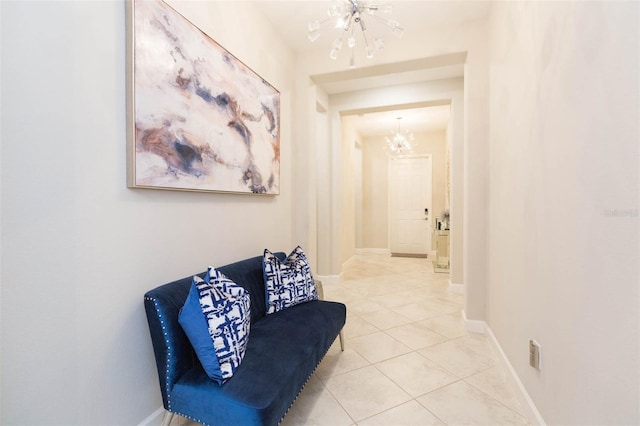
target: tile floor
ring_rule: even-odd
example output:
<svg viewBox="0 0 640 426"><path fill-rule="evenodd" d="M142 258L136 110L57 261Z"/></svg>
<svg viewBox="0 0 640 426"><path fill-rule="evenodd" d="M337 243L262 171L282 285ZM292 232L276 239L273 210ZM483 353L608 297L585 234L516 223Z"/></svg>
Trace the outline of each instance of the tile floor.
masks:
<svg viewBox="0 0 640 426"><path fill-rule="evenodd" d="M325 299L340 301L347 305L347 322L344 330L345 352L341 351L336 341L284 419L282 426L307 425L519 425L528 424L517 398L509 385L492 348L485 336L466 332L461 318L462 296L448 290L448 274L433 273L431 259L406 258L375 254L357 255L348 264L339 284L324 283ZM173 424L187 424L175 418Z"/></svg>

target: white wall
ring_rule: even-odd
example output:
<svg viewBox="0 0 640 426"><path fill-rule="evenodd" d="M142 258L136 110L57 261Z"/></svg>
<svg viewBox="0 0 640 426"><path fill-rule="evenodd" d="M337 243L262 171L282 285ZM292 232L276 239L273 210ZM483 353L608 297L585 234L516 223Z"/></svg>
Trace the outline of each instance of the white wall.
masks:
<svg viewBox="0 0 640 426"><path fill-rule="evenodd" d="M188 17L282 92L281 195L276 197L139 190L126 189L125 114L125 9L122 1L51 1L1 2L2 118L1 209L2 227L2 341L2 424L136 424L161 406L158 382L143 306L143 293L152 287L205 269L208 264L218 265L262 253L263 248L290 250L292 209L291 106L294 62L291 53L283 48L273 32L245 2L171 2ZM261 37L247 37L246 27Z"/></svg>
<svg viewBox="0 0 640 426"><path fill-rule="evenodd" d="M639 212L639 99L640 8L639 2L497 2L491 19L490 200L488 323L547 424L640 424ZM528 340L536 339L542 346L542 372L528 366Z"/></svg>

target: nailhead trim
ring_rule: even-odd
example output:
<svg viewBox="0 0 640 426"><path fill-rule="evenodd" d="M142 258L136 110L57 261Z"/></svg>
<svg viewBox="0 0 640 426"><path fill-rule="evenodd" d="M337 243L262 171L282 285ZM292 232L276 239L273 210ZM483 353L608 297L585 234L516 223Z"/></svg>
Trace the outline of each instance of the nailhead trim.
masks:
<svg viewBox="0 0 640 426"><path fill-rule="evenodd" d="M311 373L308 377L296 396L284 414L278 422L279 426L283 421L285 417L291 409L294 404L295 403L309 381L317 369L317 368L323 360L331 346L335 343L335 338L334 341L327 349L324 354L316 365ZM338 336L336 336L337 340Z"/></svg>
<svg viewBox="0 0 640 426"><path fill-rule="evenodd" d="M168 406L167 410L171 412L180 416L207 426L209 425L200 420L185 414L172 410L171 403L171 395L168 388L169 380L170 365L170 361L172 354L170 344L166 330L166 326L164 324L164 320L160 312L158 304L156 299L148 297L145 297L145 300L149 301L154 303L154 307L162 325L163 334L165 338L167 353L166 375L165 379L166 387L167 400Z"/></svg>
<svg viewBox="0 0 640 426"><path fill-rule="evenodd" d="M171 396L169 390L169 379L170 365L170 361L172 354L170 344L166 330L166 326L164 324L164 320L160 311L157 300L149 297L145 297L145 299L153 303L160 322L162 325L163 334L165 338L167 353L166 371L165 382L166 389L165 390L167 395L168 411L173 412L171 409Z"/></svg>

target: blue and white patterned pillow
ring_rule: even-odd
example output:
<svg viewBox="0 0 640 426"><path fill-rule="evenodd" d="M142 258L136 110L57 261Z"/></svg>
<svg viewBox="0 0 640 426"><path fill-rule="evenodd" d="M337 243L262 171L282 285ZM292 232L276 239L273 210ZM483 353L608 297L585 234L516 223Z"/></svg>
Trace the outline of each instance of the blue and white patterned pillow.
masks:
<svg viewBox="0 0 640 426"><path fill-rule="evenodd" d="M210 267L204 280L194 275L190 292L184 305L179 315L179 321L190 341L205 371L210 378L222 384L231 378L240 365L246 351L250 329L250 300L248 292L215 269Z"/></svg>
<svg viewBox="0 0 640 426"><path fill-rule="evenodd" d="M317 291L308 260L302 249L298 245L284 261L280 261L274 254L265 248L263 260L263 269L266 291L266 296L267 314L271 314L292 306L302 303L318 299Z"/></svg>

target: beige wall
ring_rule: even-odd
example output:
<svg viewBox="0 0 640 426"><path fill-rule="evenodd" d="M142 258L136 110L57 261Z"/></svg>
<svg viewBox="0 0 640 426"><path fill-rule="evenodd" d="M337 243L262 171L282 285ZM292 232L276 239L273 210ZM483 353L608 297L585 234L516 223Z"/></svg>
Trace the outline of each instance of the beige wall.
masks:
<svg viewBox="0 0 640 426"><path fill-rule="evenodd" d="M312 117L316 126L315 131L310 137L299 137L295 139L300 142L295 145L294 150L298 152L299 162L309 166L300 169L307 171L317 170L315 178L315 188L310 188L316 195L316 209L309 212L311 217L315 216L317 225L314 236L309 235L310 239L317 236L317 254L312 261L313 270L320 275L328 275L332 261L332 255L334 251L332 235L329 230L333 229L332 198L335 164L331 161L333 148L327 141L330 140L330 128L326 102L319 102L317 106L314 102ZM296 232L297 238L302 241L307 236L306 232ZM302 184L297 191L302 196L306 196L307 192ZM314 176L307 176L299 171L297 175L308 178ZM302 157L303 152L308 158ZM296 208L302 207L295 203Z"/></svg>
<svg viewBox="0 0 640 426"><path fill-rule="evenodd" d="M363 145L363 248L389 249L388 222L388 157L384 136L365 138ZM414 133L416 146L412 153L416 156L430 154L432 158L432 222L435 227L435 217L440 215L445 207L446 165L446 135L445 131L425 133Z"/></svg>
<svg viewBox="0 0 640 426"><path fill-rule="evenodd" d="M365 138L363 145L363 166L362 170L363 204L362 226L363 230L363 248L389 249L388 230L388 158L385 154L386 143L383 137Z"/></svg>
<svg viewBox="0 0 640 426"><path fill-rule="evenodd" d="M360 137L355 128L352 116L343 116L341 119L341 161L339 185L338 183L340 197L339 216L341 219L339 223L339 253L338 264L340 267L353 256L355 248L356 234L356 174L362 173L354 167L356 163L355 158L355 146L360 143Z"/></svg>
<svg viewBox="0 0 640 426"><path fill-rule="evenodd" d="M355 204L354 208L355 218L355 248L360 249L364 247L363 242L363 162L363 153L362 142L359 137L355 143L354 156L354 184L355 198L354 196Z"/></svg>
<svg viewBox="0 0 640 426"><path fill-rule="evenodd" d="M431 154L432 158L432 211L430 215L432 222L432 227L435 228L436 224L435 217L441 217L443 212L446 207L446 155L447 143L445 131L431 133L415 133L416 141L419 145L415 149L416 155L425 154ZM436 250L434 245L431 250Z"/></svg>
<svg viewBox="0 0 640 426"><path fill-rule="evenodd" d="M465 67L464 90L464 143L462 172L463 176L463 216L462 220L463 234L462 246L463 250L463 272L465 303L464 312L467 319L482 321L486 319L488 273L486 255L488 248L488 203L489 195L488 186L489 139L489 74L487 26L483 25L478 28L476 36L471 42ZM456 240L454 235L452 249L452 263L458 250L455 246ZM460 213L460 208L453 208L452 222L456 224L456 215Z"/></svg>
<svg viewBox="0 0 640 426"><path fill-rule="evenodd" d="M173 6L281 91L281 193L278 197L126 189L125 13L123 1L2 1L1 7L1 191L2 197L1 284L2 424L75 424L136 425L162 406L157 374L142 302L144 292L155 286L221 264L261 254L265 246L277 250L292 250L292 86L295 61L269 24L246 2L194 2L170 1Z"/></svg>
<svg viewBox="0 0 640 426"><path fill-rule="evenodd" d="M639 217L640 100L639 95L640 11L638 2L497 2L491 19L490 195L488 323L547 424L584 425L640 424L640 380ZM542 347L542 371L528 366L528 339L536 339Z"/></svg>

